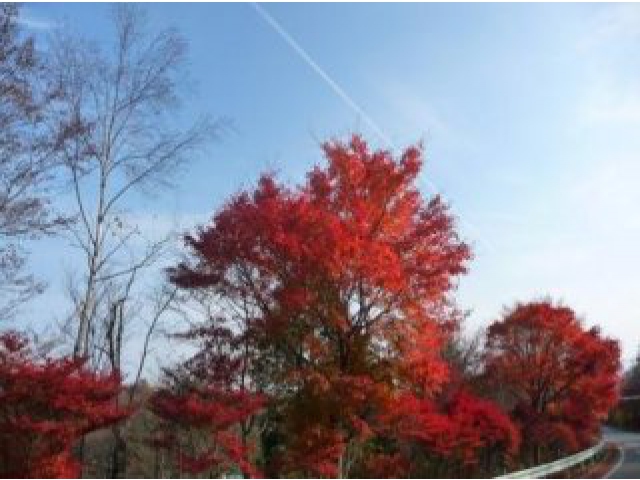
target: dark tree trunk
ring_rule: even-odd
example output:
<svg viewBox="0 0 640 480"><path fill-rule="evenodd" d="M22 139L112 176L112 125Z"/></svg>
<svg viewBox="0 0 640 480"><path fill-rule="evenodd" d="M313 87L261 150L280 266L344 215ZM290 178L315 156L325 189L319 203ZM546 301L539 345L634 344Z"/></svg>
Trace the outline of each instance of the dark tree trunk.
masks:
<svg viewBox="0 0 640 480"><path fill-rule="evenodd" d="M122 438L122 433L119 427L113 427L114 445L111 454L109 473L109 478L122 478L126 476L127 458L127 446L126 441Z"/></svg>

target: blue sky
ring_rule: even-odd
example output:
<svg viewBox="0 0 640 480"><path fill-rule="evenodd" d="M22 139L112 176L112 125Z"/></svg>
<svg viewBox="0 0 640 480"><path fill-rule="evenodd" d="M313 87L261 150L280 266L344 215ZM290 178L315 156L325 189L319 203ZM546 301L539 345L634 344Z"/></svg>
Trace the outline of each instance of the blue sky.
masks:
<svg viewBox="0 0 640 480"><path fill-rule="evenodd" d="M152 27L177 26L189 41L192 90L188 112L230 117L236 128L191 165L178 189L152 201L140 199L134 206L147 225L163 225L159 219L179 218L185 226L206 218L231 193L252 183L263 169L276 169L284 180L299 181L312 164L321 160L317 144L324 139L360 130L374 145L385 146L385 142L369 123L370 118L396 148L423 139L428 160L420 182L426 193L432 182L450 203L465 238L474 246L475 256L468 275L460 281L459 305L472 311L467 327L471 332L497 318L505 305L549 294L569 304L591 324L599 324L605 333L621 339L627 361L640 343L640 283L636 278L639 265L640 216L637 211L640 199L640 5L623 4L262 4L265 9L362 111L354 110L250 4L147 4ZM60 24L104 42L109 38L108 4L26 4L24 22L45 39L52 26ZM49 291L25 313L34 321L64 302L64 244L51 240L56 249L40 247L31 260L34 270L50 282Z"/></svg>

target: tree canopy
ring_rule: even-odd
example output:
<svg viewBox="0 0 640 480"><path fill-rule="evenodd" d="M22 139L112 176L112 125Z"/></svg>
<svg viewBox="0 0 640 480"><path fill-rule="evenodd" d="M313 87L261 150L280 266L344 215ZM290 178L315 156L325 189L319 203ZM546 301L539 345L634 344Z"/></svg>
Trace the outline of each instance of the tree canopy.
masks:
<svg viewBox="0 0 640 480"><path fill-rule="evenodd" d="M447 207L438 196L425 200L415 184L422 167L421 147L409 147L396 159L389 151L371 150L362 138L354 135L347 143L329 142L322 146L326 164L312 169L302 186L288 188L271 175L263 176L254 190L238 193L214 217L211 224L185 238L192 257L169 271L172 282L186 290L204 294L215 307L207 327L193 329L184 336L200 343L201 349L185 366L204 384L219 384L218 375L230 375L224 382L228 391L265 396L266 405L259 413L262 430L262 466L269 476L288 474L327 476L378 473L392 461L404 465L412 475L424 472L408 452L416 449L446 457L459 456L472 464L475 450L491 444L500 444L505 454L515 451L519 435L497 406L463 391L445 392L452 375L442 351L461 319L451 294L471 255L469 247L461 241ZM480 411L485 424L469 420Z"/></svg>
<svg viewBox="0 0 640 480"><path fill-rule="evenodd" d="M523 435L525 447L529 449L535 463L539 462L542 449L560 448L569 451L574 451L591 443L599 431L600 425L616 402L620 369L620 355L618 343L601 335L597 328L586 329L570 308L546 300L517 305L489 327L488 334L486 368L490 383L503 392Z"/></svg>

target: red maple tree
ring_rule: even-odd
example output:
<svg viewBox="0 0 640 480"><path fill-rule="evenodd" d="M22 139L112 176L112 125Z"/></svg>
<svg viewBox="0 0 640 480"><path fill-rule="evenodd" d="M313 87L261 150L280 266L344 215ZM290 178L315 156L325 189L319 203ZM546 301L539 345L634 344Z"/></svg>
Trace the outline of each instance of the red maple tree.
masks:
<svg viewBox="0 0 640 480"><path fill-rule="evenodd" d="M93 373L86 369L83 360L70 358L37 358L31 350L27 338L15 332L6 332L0 335L0 477L9 478L55 478L76 477L80 476L80 463L73 457L72 450L80 438L87 433L110 425L125 418L130 413L117 407L115 400L122 388L118 374L102 375Z"/></svg>
<svg viewBox="0 0 640 480"><path fill-rule="evenodd" d="M151 410L163 421L159 428L161 435L155 438L155 447L167 450L179 473L199 474L206 473L218 476L234 472L237 468L244 476L255 477L260 474L250 461L253 445L242 442L238 433L239 425L263 406L263 402L259 397L246 395L242 392L231 392L193 388L186 392L173 392L168 389L161 390L152 397Z"/></svg>
<svg viewBox="0 0 640 480"><path fill-rule="evenodd" d="M599 431L599 427L616 401L620 366L618 342L601 335L597 328L586 329L571 309L546 300L517 305L506 313L505 317L491 325L488 331L486 366L489 381L504 397L504 401L512 406L512 415L521 428L526 455L536 464L540 462L542 455L575 450L592 442Z"/></svg>
<svg viewBox="0 0 640 480"><path fill-rule="evenodd" d="M245 351L246 340L229 329L218 326L197 328L177 337L202 341L200 350L187 361L175 368L165 370L165 385L156 392L151 399L151 410L161 420L152 442L155 447L164 451L169 456L177 475L206 473L217 476L239 471L245 476L255 477L261 474L252 462L255 441L249 437L255 416L265 405L265 395L247 390L247 366Z"/></svg>
<svg viewBox="0 0 640 480"><path fill-rule="evenodd" d="M427 399L439 394L450 373L440 352L458 317L450 296L456 277L463 273L471 251L458 237L451 214L438 196L425 202L415 184L422 165L420 148L410 147L396 160L389 151L373 151L356 135L348 143L332 142L323 145L327 166L314 168L302 186L292 189L278 183L272 175L263 176L254 191L237 194L215 216L212 223L186 239L193 258L170 271L171 280L182 288L208 293L226 307L211 323L233 331L244 343L243 357L249 376L248 391L270 394L264 429L267 474L346 475L362 454L395 389L414 390ZM214 331L200 330L192 336L203 341Z"/></svg>
<svg viewBox="0 0 640 480"><path fill-rule="evenodd" d="M447 407L447 413L454 427L449 432L453 440L453 447L449 456L466 467L482 467L486 473L491 473L493 468L497 467L502 468L508 465L518 453L521 441L520 432L516 426L505 412L494 402L480 398L460 389L449 401Z"/></svg>
<svg viewBox="0 0 640 480"><path fill-rule="evenodd" d="M366 477L386 476L389 459L393 459L397 469L392 476L424 477L438 475L438 469L445 465L449 472L456 472L468 476L481 469L489 475L495 467L504 467L516 456L520 442L519 432L508 416L493 402L479 398L464 389L460 389L437 401L423 398L411 393L404 393L396 397L380 424L380 437L384 446L368 462L363 473Z"/></svg>

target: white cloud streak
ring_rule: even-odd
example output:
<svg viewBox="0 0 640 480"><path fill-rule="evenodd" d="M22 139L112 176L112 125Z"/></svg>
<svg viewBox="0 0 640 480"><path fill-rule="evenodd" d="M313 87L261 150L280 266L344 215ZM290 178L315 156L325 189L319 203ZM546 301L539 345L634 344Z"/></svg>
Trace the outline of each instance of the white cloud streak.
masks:
<svg viewBox="0 0 640 480"><path fill-rule="evenodd" d="M333 79L282 26L279 22L257 3L252 2L252 6L261 17L294 51L330 88L346 105L364 120L364 121L389 148L396 149L394 144L390 138L372 117ZM427 179L422 179L432 194L438 194L439 190L433 182ZM479 242L489 250L494 251L493 246L482 235L477 235ZM479 233L479 229L469 222L460 218L461 223L469 230L475 233Z"/></svg>
<svg viewBox="0 0 640 480"><path fill-rule="evenodd" d="M361 117L364 121L388 147L393 147L393 143L383 130L353 99L324 69L313 60L310 56L288 32L281 26L279 22L257 3L252 3L252 5L265 22L269 24L272 28L294 51L314 72L320 76L323 80L339 98L345 102L349 107Z"/></svg>
<svg viewBox="0 0 640 480"><path fill-rule="evenodd" d="M640 5L631 3L623 3L619 4L609 4L603 5L596 15L589 19L587 31L583 37L578 41L578 50L582 52L586 52L602 46L607 43L628 40L637 40L640 36Z"/></svg>
<svg viewBox="0 0 640 480"><path fill-rule="evenodd" d="M28 16L21 16L15 20L18 24L28 29L35 30L46 31L51 30L57 27L59 25L55 22L50 20L40 19Z"/></svg>

